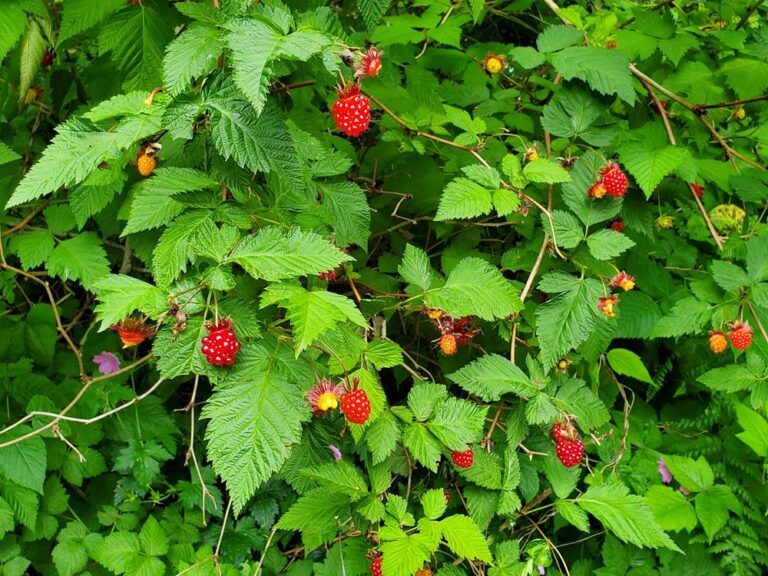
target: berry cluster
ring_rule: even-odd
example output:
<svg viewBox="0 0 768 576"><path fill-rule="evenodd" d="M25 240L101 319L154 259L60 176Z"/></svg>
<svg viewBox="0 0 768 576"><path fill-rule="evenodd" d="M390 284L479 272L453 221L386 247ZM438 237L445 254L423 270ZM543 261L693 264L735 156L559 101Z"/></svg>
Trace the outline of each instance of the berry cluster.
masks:
<svg viewBox="0 0 768 576"><path fill-rule="evenodd" d="M447 356L451 356L455 354L459 346L467 345L475 336L480 331L472 325L474 318L470 316L455 318L448 316L444 311L434 308L429 308L425 310L426 314L441 333L440 337L437 341L439 347L442 353Z"/></svg>
<svg viewBox="0 0 768 576"><path fill-rule="evenodd" d="M338 98L332 106L332 114L336 127L347 135L353 137L357 137L367 130L371 121L370 102L368 97L360 93L360 81L365 78L377 76L381 67L381 57L384 53L373 46L361 54L356 65L354 63L354 55L348 54L348 62L355 67L355 82L350 82L342 86L337 86Z"/></svg>
<svg viewBox="0 0 768 576"><path fill-rule="evenodd" d="M633 290L636 284L635 279L624 271L619 271L609 282L609 287L628 291ZM611 319L616 316L616 307L619 301L618 295L613 294L599 298L597 309Z"/></svg>
<svg viewBox="0 0 768 576"><path fill-rule="evenodd" d="M229 319L223 319L216 324L210 323L205 324L209 334L202 339L202 344L201 351L205 356L208 363L218 366L230 366L234 364L235 357L236 353L240 350L241 346L232 328L232 321Z"/></svg>
<svg viewBox="0 0 768 576"><path fill-rule="evenodd" d="M733 321L729 323L729 330L727 335L721 330L717 330L709 332L709 345L712 352L718 354L724 352L728 346L728 340L732 344L735 349L739 351L744 351L751 345L753 336L753 330L747 322Z"/></svg>
<svg viewBox="0 0 768 576"><path fill-rule="evenodd" d="M556 422L553 426L551 433L552 438L555 442L555 450L558 458L565 467L573 467L580 463L584 453L584 445L570 419L563 422Z"/></svg>
<svg viewBox="0 0 768 576"><path fill-rule="evenodd" d="M588 196L593 198L600 199L607 195L618 198L623 197L627 191L629 182L627 176L615 162L609 162L601 169L599 178L587 191Z"/></svg>

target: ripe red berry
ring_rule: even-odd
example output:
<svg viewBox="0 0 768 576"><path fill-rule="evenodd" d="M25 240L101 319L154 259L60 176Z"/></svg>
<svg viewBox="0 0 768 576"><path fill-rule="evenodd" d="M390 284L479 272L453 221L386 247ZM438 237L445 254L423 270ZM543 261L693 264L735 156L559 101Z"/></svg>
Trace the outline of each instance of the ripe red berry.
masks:
<svg viewBox="0 0 768 576"><path fill-rule="evenodd" d="M361 389L357 388L341 396L340 404L341 410L344 414L349 422L357 424L364 424L369 418L371 411L371 407L366 392Z"/></svg>
<svg viewBox="0 0 768 576"><path fill-rule="evenodd" d="M728 334L728 336L734 348L741 351L745 350L752 344L752 329L747 322L741 322L733 324Z"/></svg>
<svg viewBox="0 0 768 576"><path fill-rule="evenodd" d="M615 231L619 232L623 232L624 228L624 224L623 219L619 217L611 222L610 224L610 228Z"/></svg>
<svg viewBox="0 0 768 576"><path fill-rule="evenodd" d="M41 66L46 68L51 66L55 60L57 55L55 51L51 49L46 51L41 59Z"/></svg>
<svg viewBox="0 0 768 576"><path fill-rule="evenodd" d="M333 270L331 270L327 272L321 272L318 276L319 279L322 280L332 281L336 279L336 272Z"/></svg>
<svg viewBox="0 0 768 576"><path fill-rule="evenodd" d="M373 560L370 566L370 572L371 576L382 576L382 556L376 556Z"/></svg>
<svg viewBox="0 0 768 576"><path fill-rule="evenodd" d="M451 356L455 354L457 350L458 345L456 336L452 333L448 333L442 335L439 342L439 346L442 353L447 356Z"/></svg>
<svg viewBox="0 0 768 576"><path fill-rule="evenodd" d="M694 183L690 185L692 186L691 187L694 192L699 198L703 197L705 191L703 187L699 184L698 183Z"/></svg>
<svg viewBox="0 0 768 576"><path fill-rule="evenodd" d="M584 451L584 445L580 439L576 439L572 440L564 440L556 444L556 453L558 458L565 467L572 467L578 465L582 458Z"/></svg>
<svg viewBox="0 0 768 576"><path fill-rule="evenodd" d="M206 327L210 333L202 339L202 344L201 351L205 355L207 362L218 366L229 365L233 365L236 353L240 350L241 346L232 328L232 321L228 319L224 319L217 324L208 323Z"/></svg>
<svg viewBox="0 0 768 576"><path fill-rule="evenodd" d="M719 354L726 350L728 343L725 335L722 331L719 330L710 332L709 339L709 345L712 352L716 354Z"/></svg>
<svg viewBox="0 0 768 576"><path fill-rule="evenodd" d="M345 88L339 90L339 99L332 105L332 113L335 124L341 131L350 136L355 137L359 136L368 129L371 117L370 108L370 103L367 97L361 94L359 86L354 84Z"/></svg>
<svg viewBox="0 0 768 576"><path fill-rule="evenodd" d="M602 183L608 195L615 197L623 197L628 188L628 180L626 176L619 166L616 163L610 162L602 169Z"/></svg>
<svg viewBox="0 0 768 576"><path fill-rule="evenodd" d="M456 451L452 452L451 457L452 460L455 465L461 468L469 468L472 466L474 459L474 450L470 448L464 451Z"/></svg>
<svg viewBox="0 0 768 576"><path fill-rule="evenodd" d="M554 441L558 443L568 440L573 440L577 438L576 430L571 424L556 422L551 431L551 435Z"/></svg>

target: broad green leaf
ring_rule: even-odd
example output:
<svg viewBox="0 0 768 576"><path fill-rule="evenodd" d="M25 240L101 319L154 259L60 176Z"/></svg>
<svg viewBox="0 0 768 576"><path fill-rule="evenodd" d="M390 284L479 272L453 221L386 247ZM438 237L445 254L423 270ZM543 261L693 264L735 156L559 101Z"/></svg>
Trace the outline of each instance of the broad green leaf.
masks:
<svg viewBox="0 0 768 576"><path fill-rule="evenodd" d="M538 35L536 42L538 50L543 53L555 52L567 47L579 44L584 40L584 32L571 26L558 25L548 27Z"/></svg>
<svg viewBox="0 0 768 576"><path fill-rule="evenodd" d="M655 338L662 337L677 337L685 334L689 334L699 332L709 318L710 312L710 306L694 297L687 297L676 302L671 311L658 321L651 336Z"/></svg>
<svg viewBox="0 0 768 576"><path fill-rule="evenodd" d="M437 410L427 424L429 431L448 448L452 450L465 450L468 444L479 441L482 436L487 409L470 402L456 398L451 397L438 405Z"/></svg>
<svg viewBox="0 0 768 576"><path fill-rule="evenodd" d="M768 63L761 60L742 58L735 58L723 64L720 68L720 72L725 78L726 82L734 91L739 98L749 98L764 94L768 84Z"/></svg>
<svg viewBox="0 0 768 576"><path fill-rule="evenodd" d="M536 393L537 389L524 372L505 358L497 354L487 354L468 364L456 372L447 375L448 379L462 387L466 391L486 401L498 401L504 394L513 393L522 397L528 397Z"/></svg>
<svg viewBox="0 0 768 576"><path fill-rule="evenodd" d="M580 244L584 239L584 228L577 218L571 213L561 210L554 210L552 214L556 237L555 239L558 247L568 249L574 248ZM548 223L546 216L542 214L542 222Z"/></svg>
<svg viewBox="0 0 768 576"><path fill-rule="evenodd" d="M106 253L98 236L92 232L86 232L59 243L47 260L46 267L50 274L57 276L63 280L78 280L86 289L91 289L97 281L109 275L109 264Z"/></svg>
<svg viewBox="0 0 768 576"><path fill-rule="evenodd" d="M225 381L212 395L203 409L202 417L209 420L206 431L209 457L217 474L222 477L231 495L235 511L238 515L254 492L279 469L288 457L291 445L297 443L301 436L301 426L310 416L304 393L311 378L303 365L292 359L285 348L271 348L264 344L257 344L240 350L236 368L228 373Z"/></svg>
<svg viewBox="0 0 768 576"><path fill-rule="evenodd" d="M21 156L8 146L0 141L0 165L1 165L21 159Z"/></svg>
<svg viewBox="0 0 768 576"><path fill-rule="evenodd" d="M527 70L531 70L540 66L546 62L546 57L531 46L519 46L512 49L509 53L510 57L518 63L523 68Z"/></svg>
<svg viewBox="0 0 768 576"><path fill-rule="evenodd" d="M297 353L305 349L326 332L334 328L340 322L350 321L361 327L367 326L365 319L357 308L352 300L342 295L325 291L308 291L300 286L283 284L272 284L262 294L261 308L277 303L281 307L287 309L286 317L290 320L294 333L294 341L297 347Z"/></svg>
<svg viewBox="0 0 768 576"><path fill-rule="evenodd" d="M403 358L402 351L399 345L393 341L383 338L379 338L368 343L364 353L367 360L371 362L377 369L385 368L389 368L403 364Z"/></svg>
<svg viewBox="0 0 768 576"><path fill-rule="evenodd" d="M338 245L344 247L355 244L367 251L367 245L370 234L371 214L364 191L357 185L351 182L331 182L318 184L319 189L322 193L323 205L331 216L336 241Z"/></svg>
<svg viewBox="0 0 768 576"><path fill-rule="evenodd" d="M768 237L764 236L754 236L747 241L747 268L750 277L753 282L760 282L768 279Z"/></svg>
<svg viewBox="0 0 768 576"><path fill-rule="evenodd" d="M714 482L714 474L707 460L701 455L696 461L692 458L676 455L665 455L664 460L673 477L683 486L690 491L695 492L705 491L712 487Z"/></svg>
<svg viewBox="0 0 768 576"><path fill-rule="evenodd" d="M391 3L391 0L356 0L357 7L369 31L373 31L374 29L381 20L389 7Z"/></svg>
<svg viewBox="0 0 768 576"><path fill-rule="evenodd" d="M153 516L149 516L145 522L139 534L139 538L143 551L150 556L162 556L168 553L169 542L165 532L158 521Z"/></svg>
<svg viewBox="0 0 768 576"><path fill-rule="evenodd" d="M736 404L735 407L738 423L745 430L735 435L761 457L768 457L768 422L763 416L747 407L742 404Z"/></svg>
<svg viewBox="0 0 768 576"><path fill-rule="evenodd" d="M435 520L439 518L445 513L447 506L445 491L442 489L431 489L422 494L420 501L424 511L424 515L431 520Z"/></svg>
<svg viewBox="0 0 768 576"><path fill-rule="evenodd" d="M718 531L728 523L729 515L729 511L741 513L742 508L740 503L728 486L722 485L717 485L696 495L695 500L695 505L696 513L703 528L710 542L711 542Z"/></svg>
<svg viewBox="0 0 768 576"><path fill-rule="evenodd" d="M583 532L589 532L590 528L589 521L586 513L572 501L568 500L558 500L555 507L558 513L568 522Z"/></svg>
<svg viewBox="0 0 768 576"><path fill-rule="evenodd" d="M162 287L168 287L177 277L181 273L186 271L188 260L192 259L194 255L193 244L198 233L213 225L213 214L207 210L193 210L183 214L170 223L163 232L153 251L152 266L153 275L158 285Z"/></svg>
<svg viewBox="0 0 768 576"><path fill-rule="evenodd" d="M441 455L441 447L439 443L429 431L424 424L418 423L413 423L406 426L403 435L403 441L404 445L412 455L415 460L433 472L437 472L439 462Z"/></svg>
<svg viewBox="0 0 768 576"><path fill-rule="evenodd" d="M14 47L26 29L28 20L26 15L17 4L12 4L3 8L3 18L0 19L0 60L3 60L8 52Z"/></svg>
<svg viewBox="0 0 768 576"><path fill-rule="evenodd" d="M276 524L277 528L285 530L297 530L302 532L306 543L308 534L315 537L314 541L318 545L332 538L338 530L337 518L349 507L349 500L339 495L330 499L325 488L318 488L308 492L298 499ZM310 544L310 548L317 547Z"/></svg>
<svg viewBox="0 0 768 576"><path fill-rule="evenodd" d="M14 234L11 238L11 246L21 262L22 266L25 270L29 270L38 266L44 263L53 251L55 245L53 235L47 230L39 230Z"/></svg>
<svg viewBox="0 0 768 576"><path fill-rule="evenodd" d="M389 411L385 411L382 415L367 428L365 437L367 445L372 454L372 460L374 464L380 464L394 452L396 447L402 436L402 428L393 414Z"/></svg>
<svg viewBox="0 0 768 576"><path fill-rule="evenodd" d="M140 554L140 542L139 538L135 533L123 531L118 531L110 534L103 539L99 543L91 552L91 556L98 562L114 573L120 574L126 572L130 563Z"/></svg>
<svg viewBox="0 0 768 576"><path fill-rule="evenodd" d="M635 179L647 198L649 198L663 178L668 175L689 158L690 154L687 149L675 146L657 147L653 146L649 143L630 143L623 146L620 155L622 162Z"/></svg>
<svg viewBox="0 0 768 576"><path fill-rule="evenodd" d="M731 365L725 367L715 368L704 373L697 380L712 390L723 392L736 392L754 387L764 379L749 371L744 365Z"/></svg>
<svg viewBox="0 0 768 576"><path fill-rule="evenodd" d="M428 293L428 300L433 307L441 308L455 317L474 315L487 320L506 317L521 309L522 305L517 291L498 269L480 258L468 257L461 260L450 273L443 287Z"/></svg>
<svg viewBox="0 0 768 576"><path fill-rule="evenodd" d="M490 550L483 534L477 526L469 517L462 515L452 515L440 521L440 525L447 544L450 550L460 557L488 562L492 561Z"/></svg>
<svg viewBox="0 0 768 576"><path fill-rule="evenodd" d="M434 278L429 259L426 252L410 244L406 244L403 259L398 267L398 272L407 283L415 285L419 287L424 291L429 290Z"/></svg>
<svg viewBox="0 0 768 576"><path fill-rule="evenodd" d="M564 201L568 207L579 219L586 226L590 227L615 217L621 210L624 199L608 197L600 199L593 199L587 195L587 190L600 178L600 170L605 165L605 160L592 151L587 151L576 162L570 171L572 181L563 184L561 188Z"/></svg>
<svg viewBox="0 0 768 576"><path fill-rule="evenodd" d="M622 375L628 376L651 385L655 385L648 371L641 358L632 351L620 348L616 348L609 351L607 355L608 363L615 372Z"/></svg>
<svg viewBox="0 0 768 576"><path fill-rule="evenodd" d="M343 494L349 497L352 503L368 495L368 487L359 469L345 460L337 462L332 462L300 471L304 476L320 484L329 494Z"/></svg>
<svg viewBox="0 0 768 576"><path fill-rule="evenodd" d="M576 416L576 421L582 429L587 430L600 427L610 420L610 415L604 402L587 386L585 382L577 378L569 378L567 382L558 389L556 396L558 403L563 403L567 412Z"/></svg>
<svg viewBox="0 0 768 576"><path fill-rule="evenodd" d="M42 494L46 467L46 447L42 437L38 435L0 449L0 476L25 488L30 489ZM28 427L23 426L12 429L1 437L4 442L17 438L30 431Z"/></svg>
<svg viewBox="0 0 768 576"><path fill-rule="evenodd" d="M591 234L587 238L587 244L593 257L598 260L607 260L615 258L623 253L627 250L635 246L635 243L625 235L623 233L608 229L604 229Z"/></svg>
<svg viewBox="0 0 768 576"><path fill-rule="evenodd" d="M448 184L443 192L435 218L438 221L454 219L472 218L490 213L493 207L491 191L479 184L467 178L455 178Z"/></svg>
<svg viewBox="0 0 768 576"><path fill-rule="evenodd" d="M570 350L576 348L587 339L594 327L598 300L603 294L603 287L596 279L578 278L559 272L553 272L543 276L538 288L546 293L556 295L536 310L536 324L542 358L545 368L550 368L564 355Z"/></svg>
<svg viewBox="0 0 768 576"><path fill-rule="evenodd" d="M695 528L698 523L695 512L693 507L683 494L667 486L653 485L645 495L645 502L654 513L655 517L662 529L669 531L678 531L685 530L689 532Z"/></svg>
<svg viewBox="0 0 768 576"><path fill-rule="evenodd" d="M407 401L408 407L411 411L416 419L420 421L424 421L430 418L434 413L439 404L448 399L448 392L445 386L438 384L427 382L417 382L410 390L408 394Z"/></svg>
<svg viewBox="0 0 768 576"><path fill-rule="evenodd" d="M36 19L30 19L27 29L21 44L20 59L20 65L19 104L23 103L28 91L34 80L36 74L40 67L42 57L45 53L47 44L45 40L40 26Z"/></svg>
<svg viewBox="0 0 768 576"><path fill-rule="evenodd" d="M726 261L716 260L711 263L711 271L713 280L722 288L727 291L733 293L738 293L740 289L751 284L750 276L739 266Z"/></svg>
<svg viewBox="0 0 768 576"><path fill-rule="evenodd" d="M540 158L528 162L524 167L522 171L523 176L532 182L552 184L557 183L569 182L571 178L570 174L555 161L548 159Z"/></svg>
<svg viewBox="0 0 768 576"><path fill-rule="evenodd" d="M313 232L304 232L297 229L286 231L276 227L261 228L256 234L244 238L232 252L228 260L241 265L252 277L273 281L307 275L314 275L334 269L344 262L353 258L343 253L326 239Z"/></svg>
<svg viewBox="0 0 768 576"><path fill-rule="evenodd" d="M621 540L640 547L663 548L680 551L678 547L662 529L657 522L652 511L645 503L642 497L630 494L628 489L621 484L614 483L590 487L586 492L575 500L580 507L597 518L605 527L609 531Z"/></svg>
<svg viewBox="0 0 768 576"><path fill-rule="evenodd" d="M553 452L548 457L544 459L543 470L545 475L551 486L553 491L558 498L562 499L566 498L573 492L580 477L581 471L579 467L566 467L556 458Z"/></svg>
<svg viewBox="0 0 768 576"><path fill-rule="evenodd" d="M557 71L567 80L577 78L584 81L594 90L602 94L615 94L624 101L631 106L635 101L635 94L627 57L617 51L599 47L589 46L579 46L566 48L552 56L552 62Z"/></svg>
<svg viewBox="0 0 768 576"><path fill-rule="evenodd" d="M194 23L167 46L163 62L164 78L164 85L171 95L177 95L189 87L193 79L207 75L216 68L217 61L224 48L224 44L221 32L214 27L203 24Z"/></svg>
<svg viewBox="0 0 768 576"><path fill-rule="evenodd" d="M95 3L91 0L67 0L63 6L63 15L57 41L59 45L68 39L98 24L111 14L126 6L126 2L122 0L101 0Z"/></svg>
<svg viewBox="0 0 768 576"><path fill-rule="evenodd" d="M429 561L431 551L427 538L418 533L413 535L404 535L400 538L383 542L381 546L382 556L382 572L388 576L411 576L418 570L422 568L425 563Z"/></svg>

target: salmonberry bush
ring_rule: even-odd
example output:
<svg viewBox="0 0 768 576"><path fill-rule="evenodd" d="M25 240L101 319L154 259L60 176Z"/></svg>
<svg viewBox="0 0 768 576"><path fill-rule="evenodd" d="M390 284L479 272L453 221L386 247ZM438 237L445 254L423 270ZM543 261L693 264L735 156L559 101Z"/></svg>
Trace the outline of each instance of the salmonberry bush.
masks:
<svg viewBox="0 0 768 576"><path fill-rule="evenodd" d="M768 5L760 0L332 0L0 0L0 404L0 575L289 576L759 575L768 573L768 227Z"/></svg>

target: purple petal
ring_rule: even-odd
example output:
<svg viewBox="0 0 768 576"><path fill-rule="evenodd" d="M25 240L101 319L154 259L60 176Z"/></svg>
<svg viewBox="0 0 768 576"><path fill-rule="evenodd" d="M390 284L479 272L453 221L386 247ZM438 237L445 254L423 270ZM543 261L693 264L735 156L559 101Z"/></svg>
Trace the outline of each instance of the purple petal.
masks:
<svg viewBox="0 0 768 576"><path fill-rule="evenodd" d="M685 495L690 495L690 491L685 488L686 487L680 486L679 489L680 492Z"/></svg>
<svg viewBox="0 0 768 576"><path fill-rule="evenodd" d="M99 372L103 375L108 375L118 371L120 368L120 359L114 354L110 352L105 351L93 357L93 361L98 367Z"/></svg>
<svg viewBox="0 0 768 576"><path fill-rule="evenodd" d="M546 570L545 570L544 566L539 565L537 568L540 575L543 576L546 574Z"/></svg>
<svg viewBox="0 0 768 576"><path fill-rule="evenodd" d="M333 445L329 445L328 447L332 453L336 461L340 461L342 458L342 454L341 452L337 447Z"/></svg>
<svg viewBox="0 0 768 576"><path fill-rule="evenodd" d="M662 482L666 484L670 484L673 478L672 473L671 473L663 459L664 458L658 458L658 472L660 473Z"/></svg>

